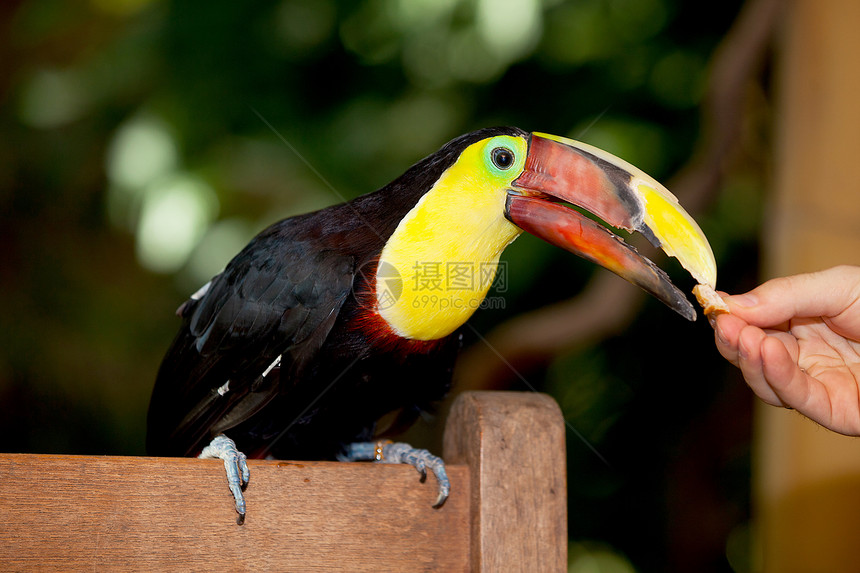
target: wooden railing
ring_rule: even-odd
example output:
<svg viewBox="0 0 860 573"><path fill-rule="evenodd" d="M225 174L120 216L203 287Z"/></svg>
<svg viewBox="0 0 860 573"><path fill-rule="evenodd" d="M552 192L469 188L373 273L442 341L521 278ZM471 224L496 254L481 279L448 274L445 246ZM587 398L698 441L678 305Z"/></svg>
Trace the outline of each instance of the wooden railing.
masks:
<svg viewBox="0 0 860 573"><path fill-rule="evenodd" d="M544 394L493 392L471 392L458 397L446 425L444 453L452 486L450 497L441 509L432 509L437 487L433 477L420 484L416 470L407 466L364 463L250 461L251 480L246 492L248 512L244 526L238 526L221 461L178 458L110 457L0 454L0 567L5 571L59 570L234 571L566 571L566 491L563 419L556 403Z"/></svg>

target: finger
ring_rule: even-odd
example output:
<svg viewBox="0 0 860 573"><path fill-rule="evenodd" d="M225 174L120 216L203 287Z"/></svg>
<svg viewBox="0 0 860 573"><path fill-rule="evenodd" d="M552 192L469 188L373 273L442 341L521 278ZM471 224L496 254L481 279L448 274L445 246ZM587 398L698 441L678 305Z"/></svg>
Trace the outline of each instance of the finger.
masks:
<svg viewBox="0 0 860 573"><path fill-rule="evenodd" d="M860 267L841 266L814 273L801 274L773 279L744 294L725 297L732 313L757 326L770 327L784 323L794 317L837 317L853 304L860 304ZM860 311L855 323L860 328Z"/></svg>
<svg viewBox="0 0 860 573"><path fill-rule="evenodd" d="M720 354L728 361L736 366L738 365L738 339L740 331L749 324L738 317L728 314L722 314L715 317L712 324L715 332L715 343Z"/></svg>
<svg viewBox="0 0 860 573"><path fill-rule="evenodd" d="M796 409L803 405L808 397L808 383L805 374L791 356L783 341L773 337L767 337L761 343L761 354L763 366L763 373L771 386L781 399Z"/></svg>
<svg viewBox="0 0 860 573"><path fill-rule="evenodd" d="M766 333L756 326L745 326L738 335L738 366L745 380L753 392L766 403L776 406L783 406L787 405L774 390L764 371L762 356L762 344L768 337Z"/></svg>
<svg viewBox="0 0 860 573"><path fill-rule="evenodd" d="M780 401L815 421L827 427L831 427L833 420L833 412L830 398L824 385L809 375L799 367L783 341L773 336L768 336L761 345L761 353L763 364L763 373L768 383Z"/></svg>

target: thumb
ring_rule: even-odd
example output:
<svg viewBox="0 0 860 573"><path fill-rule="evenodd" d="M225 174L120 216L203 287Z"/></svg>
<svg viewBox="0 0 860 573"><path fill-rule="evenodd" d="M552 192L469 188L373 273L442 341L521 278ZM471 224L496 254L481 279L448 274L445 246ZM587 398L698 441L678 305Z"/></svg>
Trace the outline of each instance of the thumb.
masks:
<svg viewBox="0 0 860 573"><path fill-rule="evenodd" d="M844 324L840 325L860 335L860 267L841 266L818 272L782 277L770 280L747 293L725 297L731 312L751 324L761 327L773 327L784 323L793 318L806 317L819 317L832 318Z"/></svg>

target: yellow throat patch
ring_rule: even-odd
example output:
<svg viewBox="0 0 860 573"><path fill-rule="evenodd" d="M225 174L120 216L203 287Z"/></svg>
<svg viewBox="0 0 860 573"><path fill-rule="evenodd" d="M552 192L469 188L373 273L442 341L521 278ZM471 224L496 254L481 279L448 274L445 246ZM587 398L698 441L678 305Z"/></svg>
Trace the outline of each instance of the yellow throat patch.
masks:
<svg viewBox="0 0 860 573"><path fill-rule="evenodd" d="M382 250L376 277L377 311L400 337L421 340L434 340L450 334L464 323L481 305L495 278L501 253L522 231L504 217L507 191L522 171L527 150L526 139L509 136L496 136L475 143L466 148L454 164L445 171L434 185L404 217Z"/></svg>

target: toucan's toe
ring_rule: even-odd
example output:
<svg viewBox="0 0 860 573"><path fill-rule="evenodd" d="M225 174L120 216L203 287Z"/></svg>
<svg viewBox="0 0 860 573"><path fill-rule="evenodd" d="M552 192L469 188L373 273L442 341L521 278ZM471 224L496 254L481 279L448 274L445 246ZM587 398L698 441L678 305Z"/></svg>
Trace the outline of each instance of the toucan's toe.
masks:
<svg viewBox="0 0 860 573"><path fill-rule="evenodd" d="M203 449L198 457L205 459L222 459L226 470L228 486L232 493L235 501L235 508L238 514L237 524L242 525L245 519L246 507L243 491L250 479L250 472L245 454L238 450L234 441L223 434L215 437L209 445Z"/></svg>
<svg viewBox="0 0 860 573"><path fill-rule="evenodd" d="M432 507L439 508L444 504L450 494L450 481L448 477L444 461L439 457L434 455L425 449L414 448L408 443L386 441L375 442L360 442L349 444L338 458L342 461L357 461L370 460L382 463L400 463L412 465L422 475L421 480L426 479L427 470L432 472L438 482L438 496Z"/></svg>

